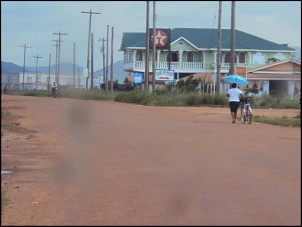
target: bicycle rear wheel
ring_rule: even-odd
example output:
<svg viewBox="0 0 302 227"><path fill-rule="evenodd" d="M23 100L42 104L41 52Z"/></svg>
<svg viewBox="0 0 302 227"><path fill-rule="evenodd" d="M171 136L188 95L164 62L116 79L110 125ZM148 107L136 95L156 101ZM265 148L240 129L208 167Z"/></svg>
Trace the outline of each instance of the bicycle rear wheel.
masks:
<svg viewBox="0 0 302 227"><path fill-rule="evenodd" d="M247 118L248 124L251 124L252 122L252 114L250 106L249 106L246 111L247 111Z"/></svg>
<svg viewBox="0 0 302 227"><path fill-rule="evenodd" d="M243 124L245 123L245 119L244 110L243 112L244 108L242 106L241 108L241 113L240 118Z"/></svg>

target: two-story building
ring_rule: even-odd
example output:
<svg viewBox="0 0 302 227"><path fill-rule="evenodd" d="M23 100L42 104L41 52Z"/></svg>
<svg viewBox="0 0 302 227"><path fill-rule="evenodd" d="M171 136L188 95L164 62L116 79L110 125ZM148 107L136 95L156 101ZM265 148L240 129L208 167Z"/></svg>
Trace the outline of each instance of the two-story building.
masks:
<svg viewBox="0 0 302 227"><path fill-rule="evenodd" d="M214 82L216 81L217 65L218 29L202 28L176 28L171 29L170 50L166 49L162 50L156 50L156 56L155 69L167 69L174 70L175 74L175 79L180 79L191 74L197 74L211 75ZM235 67L246 68L247 71L264 65L274 60L292 60L293 53L298 51L285 44L278 44L247 33L235 29ZM145 73L146 43L146 33L134 32L125 32L121 42L120 51L124 51L124 71L131 73ZM221 29L221 77L227 76L229 72L231 59L231 29ZM149 75L152 74L152 62L153 49L149 49ZM221 83L222 89L224 88L223 82ZM299 77L301 82L301 71Z"/></svg>

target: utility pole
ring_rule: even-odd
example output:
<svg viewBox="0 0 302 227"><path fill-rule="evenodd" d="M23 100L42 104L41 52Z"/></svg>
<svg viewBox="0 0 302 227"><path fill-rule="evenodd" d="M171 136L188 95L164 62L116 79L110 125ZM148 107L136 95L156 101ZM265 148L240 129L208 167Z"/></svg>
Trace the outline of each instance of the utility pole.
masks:
<svg viewBox="0 0 302 227"><path fill-rule="evenodd" d="M73 88L75 88L75 42L73 45Z"/></svg>
<svg viewBox="0 0 302 227"><path fill-rule="evenodd" d="M112 26L111 44L111 78L110 76L111 82L111 93L113 93L113 39L114 33L114 29Z"/></svg>
<svg viewBox="0 0 302 227"><path fill-rule="evenodd" d="M92 14L100 14L102 13L92 12L91 8L89 12L83 12L83 11L80 13L89 13L89 24L88 39L88 46L87 50L88 48L87 57L87 72L88 74L86 80L86 89L88 89L88 85L89 69L89 54L90 42L91 26L91 20Z"/></svg>
<svg viewBox="0 0 302 227"><path fill-rule="evenodd" d="M25 60L26 52L26 48L30 48L32 47L27 47L26 44L24 46L20 46L20 47L24 47L24 56L23 71L23 81L22 88L24 91L24 81L25 67Z"/></svg>
<svg viewBox="0 0 302 227"><path fill-rule="evenodd" d="M43 58L39 56L38 57L38 53L37 56L32 56L36 58L36 83L39 83L38 82L38 75L37 71L38 61L39 58ZM38 84L36 84L36 85L37 85Z"/></svg>
<svg viewBox="0 0 302 227"><path fill-rule="evenodd" d="M156 34L156 1L153 1L153 62L152 66L153 76L153 82L152 80L153 84L152 83L153 94L154 94L156 90L155 87L155 71L156 55L156 41L157 43Z"/></svg>
<svg viewBox="0 0 302 227"><path fill-rule="evenodd" d="M52 33L55 35L59 35L59 47L58 62L58 77L57 86L59 86L59 82L60 72L60 56L61 42L62 42L61 39L61 35L68 35L60 32L58 33Z"/></svg>
<svg viewBox="0 0 302 227"><path fill-rule="evenodd" d="M94 86L93 81L94 80L93 73L93 33L91 33L91 79L90 77L91 83L91 89L92 91Z"/></svg>
<svg viewBox="0 0 302 227"><path fill-rule="evenodd" d="M106 48L106 95L108 92L108 53L109 37L109 25L107 25L107 33Z"/></svg>
<svg viewBox="0 0 302 227"><path fill-rule="evenodd" d="M49 66L48 79L48 90L50 90L50 72L51 58L51 54L49 54Z"/></svg>
<svg viewBox="0 0 302 227"><path fill-rule="evenodd" d="M221 82L220 84L221 76L221 71L220 73L221 65L221 25L222 7L222 1L219 1L219 8L218 25L218 40L217 57L217 74L216 81L217 79L217 84L216 89L217 87L217 93L220 94L220 90Z"/></svg>
<svg viewBox="0 0 302 227"><path fill-rule="evenodd" d="M147 5L146 14L146 46L145 63L145 91L148 91L149 89L149 44L150 46L149 41L150 41L149 38L150 34L149 33L149 1L146 1Z"/></svg>
<svg viewBox="0 0 302 227"><path fill-rule="evenodd" d="M230 71L230 75L235 73L235 1L232 1L232 5L231 20L231 52Z"/></svg>
<svg viewBox="0 0 302 227"><path fill-rule="evenodd" d="M55 67L55 81L58 85L58 48L59 44L58 46L58 40L53 40L51 41L56 41L56 44L54 45L56 48L56 57L55 62L56 60Z"/></svg>
<svg viewBox="0 0 302 227"><path fill-rule="evenodd" d="M100 52L104 53L103 54L103 84L105 84L105 54L104 41L106 41L104 38L103 36L103 38L98 40L98 41L102 41L102 49L101 47Z"/></svg>

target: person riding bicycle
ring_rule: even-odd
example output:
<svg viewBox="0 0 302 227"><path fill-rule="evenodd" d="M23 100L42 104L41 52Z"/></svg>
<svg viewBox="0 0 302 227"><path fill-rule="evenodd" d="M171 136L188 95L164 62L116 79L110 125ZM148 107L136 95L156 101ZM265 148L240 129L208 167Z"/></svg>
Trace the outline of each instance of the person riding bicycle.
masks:
<svg viewBox="0 0 302 227"><path fill-rule="evenodd" d="M56 82L53 82L52 86L52 90L57 90L57 86Z"/></svg>

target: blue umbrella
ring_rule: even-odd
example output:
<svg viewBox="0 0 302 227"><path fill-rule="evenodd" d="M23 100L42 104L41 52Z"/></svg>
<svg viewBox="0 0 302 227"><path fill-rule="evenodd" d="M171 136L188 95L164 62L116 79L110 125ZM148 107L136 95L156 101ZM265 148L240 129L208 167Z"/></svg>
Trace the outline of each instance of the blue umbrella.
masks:
<svg viewBox="0 0 302 227"><path fill-rule="evenodd" d="M248 83L248 81L246 79L239 75L237 75L233 74L235 75L230 75L223 78L223 81L227 83L236 83L238 85L247 85Z"/></svg>

